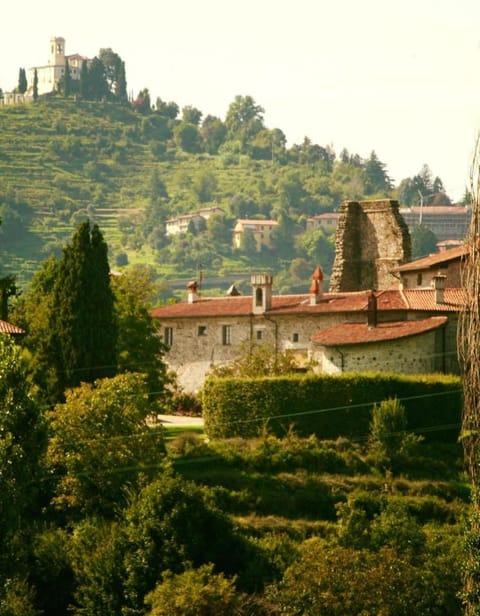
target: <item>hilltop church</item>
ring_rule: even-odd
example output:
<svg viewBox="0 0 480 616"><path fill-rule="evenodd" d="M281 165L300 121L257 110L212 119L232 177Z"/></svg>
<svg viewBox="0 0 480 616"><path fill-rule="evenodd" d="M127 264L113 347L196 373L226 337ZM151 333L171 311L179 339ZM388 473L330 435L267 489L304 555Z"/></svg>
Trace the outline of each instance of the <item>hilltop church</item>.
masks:
<svg viewBox="0 0 480 616"><path fill-rule="evenodd" d="M12 104L33 101L33 86L35 71L37 72L38 84L38 95L44 95L54 92L58 89L58 85L65 73L65 68L67 59L69 66L71 79L75 81L80 80L81 67L84 60L88 64L92 60L79 54L65 55L65 39L62 37L52 37L50 40L48 60L47 64L30 68L26 72L28 88L24 95L14 91L4 93L3 104Z"/></svg>

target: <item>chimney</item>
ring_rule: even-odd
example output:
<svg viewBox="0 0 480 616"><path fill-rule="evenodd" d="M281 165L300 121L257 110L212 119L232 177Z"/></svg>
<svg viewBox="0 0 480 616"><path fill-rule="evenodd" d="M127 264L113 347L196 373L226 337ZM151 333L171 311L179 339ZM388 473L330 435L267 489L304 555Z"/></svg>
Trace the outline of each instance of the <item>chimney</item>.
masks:
<svg viewBox="0 0 480 616"><path fill-rule="evenodd" d="M377 309L377 299L373 290L369 294L368 300L367 313L367 324L369 328L375 328L377 325L377 316L378 318Z"/></svg>
<svg viewBox="0 0 480 616"><path fill-rule="evenodd" d="M444 298L446 282L446 276L440 273L439 273L433 277L433 286L435 294L434 300L435 304L444 304Z"/></svg>
<svg viewBox="0 0 480 616"><path fill-rule="evenodd" d="M253 314L262 314L271 309L272 301L272 290L273 276L269 274L252 274L251 278L251 282L253 290L252 301L252 310Z"/></svg>
<svg viewBox="0 0 480 616"><path fill-rule="evenodd" d="M313 274L312 279L312 283L310 289L310 305L317 305L320 301L323 295L323 273L321 267L317 266Z"/></svg>
<svg viewBox="0 0 480 616"><path fill-rule="evenodd" d="M197 281L190 281L187 285L188 294L187 299L187 300L189 304L193 304L198 299L197 294L197 290L198 286Z"/></svg>

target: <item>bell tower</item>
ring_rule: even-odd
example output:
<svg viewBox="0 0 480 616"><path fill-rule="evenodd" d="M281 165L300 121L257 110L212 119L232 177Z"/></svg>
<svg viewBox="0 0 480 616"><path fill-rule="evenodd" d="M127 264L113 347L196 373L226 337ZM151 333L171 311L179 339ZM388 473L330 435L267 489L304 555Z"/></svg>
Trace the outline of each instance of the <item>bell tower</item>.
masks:
<svg viewBox="0 0 480 616"><path fill-rule="evenodd" d="M272 287L273 277L269 274L253 274L251 277L251 282L253 289L253 293L252 298L253 302L252 309L253 314L262 314L271 309L272 301Z"/></svg>
<svg viewBox="0 0 480 616"><path fill-rule="evenodd" d="M50 44L49 65L54 66L65 66L65 39L61 37L52 37L50 40Z"/></svg>

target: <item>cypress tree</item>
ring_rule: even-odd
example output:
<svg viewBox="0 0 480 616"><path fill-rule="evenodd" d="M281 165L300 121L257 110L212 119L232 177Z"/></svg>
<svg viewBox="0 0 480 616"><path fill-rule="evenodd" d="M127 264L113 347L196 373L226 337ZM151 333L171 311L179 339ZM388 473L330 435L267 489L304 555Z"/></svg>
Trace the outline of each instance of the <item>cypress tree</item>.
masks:
<svg viewBox="0 0 480 616"><path fill-rule="evenodd" d="M81 99L87 99L88 97L89 83L88 66L86 61L83 61L81 67L80 78L79 91Z"/></svg>
<svg viewBox="0 0 480 616"><path fill-rule="evenodd" d="M63 93L66 98L70 95L71 89L71 79L69 63L68 58L65 61L65 70L63 82Z"/></svg>
<svg viewBox="0 0 480 616"><path fill-rule="evenodd" d="M34 70L33 87L33 99L35 102L38 98L38 75L36 67Z"/></svg>
<svg viewBox="0 0 480 616"><path fill-rule="evenodd" d="M91 227L89 221L79 225L71 243L65 248L59 267L53 291L54 307L51 317L51 329L57 351L56 364L59 398L66 388L77 386L82 382L92 382L98 378L113 376L116 372L116 345L117 335L114 312L114 297L110 285L109 265L107 255L107 246L97 225Z"/></svg>
<svg viewBox="0 0 480 616"><path fill-rule="evenodd" d="M20 68L19 70L18 87L18 92L22 94L26 92L27 88L27 84L26 73L24 68Z"/></svg>

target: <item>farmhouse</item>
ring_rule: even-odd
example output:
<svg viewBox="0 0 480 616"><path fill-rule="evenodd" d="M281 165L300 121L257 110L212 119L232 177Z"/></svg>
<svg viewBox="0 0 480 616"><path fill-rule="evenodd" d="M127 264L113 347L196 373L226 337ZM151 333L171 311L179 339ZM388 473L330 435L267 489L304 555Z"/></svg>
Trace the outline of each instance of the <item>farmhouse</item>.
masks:
<svg viewBox="0 0 480 616"><path fill-rule="evenodd" d="M462 263L468 254L469 250L467 245L462 245L457 247L442 251L414 261L403 264L393 269L392 273L397 275L404 288L427 288L433 285L433 280L436 275L441 274L445 276L445 285L448 287L461 287L461 279Z"/></svg>
<svg viewBox="0 0 480 616"><path fill-rule="evenodd" d="M198 296L198 284L194 280L189 284L187 301L154 309L151 315L159 321L162 337L168 348L166 359L186 391L196 391L201 387L206 376L213 366L226 364L256 344L269 344L275 353L286 351L293 353L299 364L313 360L317 372L350 369L354 362L341 364L342 347L348 346L348 329L357 325L354 335L356 358L355 369L374 369L404 372L458 371L456 348L457 318L464 302L462 289L443 288L444 279L440 276L436 288L420 289L398 289L324 293L322 269L317 268L313 275L310 290L304 294L278 295L273 294L273 277L268 274L255 274L251 276L252 294L211 298ZM375 326L368 322L372 293L375 300ZM321 332L337 331L339 338L321 338ZM406 349L400 356L396 344ZM389 323L389 335L382 336L387 329Z"/></svg>
<svg viewBox="0 0 480 616"><path fill-rule="evenodd" d="M248 232L252 233L256 246L256 251L260 252L263 247L271 248L271 233L272 229L278 226L278 222L274 220L248 219L238 219L236 222L233 233L233 244L235 248L240 248L242 244L242 239L245 233Z"/></svg>

